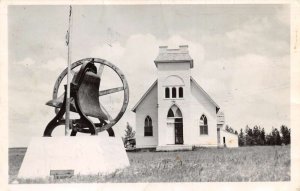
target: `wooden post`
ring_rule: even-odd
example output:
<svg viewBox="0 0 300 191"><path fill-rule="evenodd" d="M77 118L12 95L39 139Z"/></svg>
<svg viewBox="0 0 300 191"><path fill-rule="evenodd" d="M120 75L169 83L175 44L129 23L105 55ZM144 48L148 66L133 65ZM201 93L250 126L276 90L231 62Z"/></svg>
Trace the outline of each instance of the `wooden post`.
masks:
<svg viewBox="0 0 300 191"><path fill-rule="evenodd" d="M65 126L65 135L68 135L70 124L70 81L71 73L70 69L71 61L71 48L70 50L71 44L71 31L72 13L72 7L70 4L69 19L69 24L67 36L68 55L68 59L67 82L67 89L66 106L66 110L65 119L66 117Z"/></svg>

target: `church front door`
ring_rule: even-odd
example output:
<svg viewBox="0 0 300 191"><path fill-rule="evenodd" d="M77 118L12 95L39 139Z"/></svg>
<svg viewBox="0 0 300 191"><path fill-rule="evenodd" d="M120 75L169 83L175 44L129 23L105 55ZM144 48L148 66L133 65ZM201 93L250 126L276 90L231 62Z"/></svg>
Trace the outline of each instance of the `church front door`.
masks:
<svg viewBox="0 0 300 191"><path fill-rule="evenodd" d="M175 144L183 144L183 123L182 118L176 118L175 121Z"/></svg>

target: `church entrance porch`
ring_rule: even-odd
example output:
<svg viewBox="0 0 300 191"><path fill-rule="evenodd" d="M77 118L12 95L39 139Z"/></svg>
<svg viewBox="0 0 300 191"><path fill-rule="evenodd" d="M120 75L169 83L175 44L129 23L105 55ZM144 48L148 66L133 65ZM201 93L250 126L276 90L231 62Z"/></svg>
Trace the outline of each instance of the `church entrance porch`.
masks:
<svg viewBox="0 0 300 191"><path fill-rule="evenodd" d="M167 116L167 129L166 140L167 145L174 145L174 144L178 145L182 145L184 143L183 136L183 119L182 114L179 108L175 105L173 105L169 110Z"/></svg>

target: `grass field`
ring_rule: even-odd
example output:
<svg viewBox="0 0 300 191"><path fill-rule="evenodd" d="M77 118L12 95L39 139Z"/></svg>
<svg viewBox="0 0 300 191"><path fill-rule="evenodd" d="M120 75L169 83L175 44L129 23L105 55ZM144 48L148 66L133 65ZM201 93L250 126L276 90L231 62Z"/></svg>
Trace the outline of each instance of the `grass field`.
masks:
<svg viewBox="0 0 300 191"><path fill-rule="evenodd" d="M19 183L57 183L112 182L222 182L226 181L230 182L251 181L290 181L290 146L258 146L254 147L243 147L230 149L228 148L198 148L193 151L177 152L127 152L130 162L130 167L105 176L100 175L86 176L75 176L71 178L58 180L52 179L26 180L18 180ZM26 149L9 149L9 182L16 180L17 174L24 156Z"/></svg>

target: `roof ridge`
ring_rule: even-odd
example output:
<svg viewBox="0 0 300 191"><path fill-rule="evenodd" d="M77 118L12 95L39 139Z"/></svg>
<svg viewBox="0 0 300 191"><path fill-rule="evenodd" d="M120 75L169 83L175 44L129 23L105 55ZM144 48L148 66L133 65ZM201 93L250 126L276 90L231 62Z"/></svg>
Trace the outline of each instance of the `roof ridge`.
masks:
<svg viewBox="0 0 300 191"><path fill-rule="evenodd" d="M197 82L192 76L190 76L190 80L195 83L198 88L200 88L200 90L202 90L209 99L216 107L220 109L219 105L212 99L209 95Z"/></svg>
<svg viewBox="0 0 300 191"><path fill-rule="evenodd" d="M157 83L158 80L156 79L154 82L143 95L140 99L131 110L131 111L135 112L136 110L136 109L139 105L145 98L148 94L153 88Z"/></svg>

